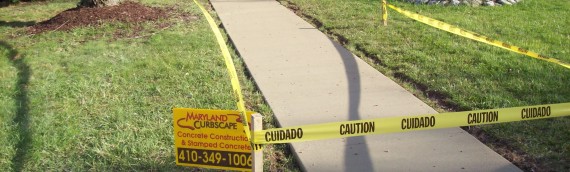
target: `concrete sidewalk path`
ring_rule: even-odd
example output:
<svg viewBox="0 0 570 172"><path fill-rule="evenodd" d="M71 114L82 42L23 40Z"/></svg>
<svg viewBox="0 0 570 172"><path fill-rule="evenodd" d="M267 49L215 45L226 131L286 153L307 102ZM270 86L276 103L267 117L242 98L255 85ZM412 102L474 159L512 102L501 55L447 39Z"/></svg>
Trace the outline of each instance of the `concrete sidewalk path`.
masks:
<svg viewBox="0 0 570 172"><path fill-rule="evenodd" d="M274 112L282 127L394 116L416 115L437 112L404 89L335 42L277 2L269 0L210 0L257 84ZM291 144L305 171L520 171L518 168L490 149L466 132L458 128L447 129L335 139L296 143Z"/></svg>

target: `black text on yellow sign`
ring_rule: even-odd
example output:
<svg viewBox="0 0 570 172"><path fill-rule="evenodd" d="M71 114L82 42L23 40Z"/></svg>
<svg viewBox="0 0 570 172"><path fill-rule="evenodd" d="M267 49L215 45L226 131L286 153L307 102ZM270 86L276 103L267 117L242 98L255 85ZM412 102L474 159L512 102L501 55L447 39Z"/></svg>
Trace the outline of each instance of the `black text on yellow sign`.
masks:
<svg viewBox="0 0 570 172"><path fill-rule="evenodd" d="M205 168L213 166L217 166L233 168L233 170L251 170L252 165L253 161L252 158L251 153L235 152L222 151L208 150L195 149L187 148L177 148L177 163L180 164L196 167L203 167Z"/></svg>
<svg viewBox="0 0 570 172"><path fill-rule="evenodd" d="M214 168L228 170L242 170L251 169L251 163L248 163L251 156L252 150L261 151L261 145L252 145L250 140L246 136L243 123L247 123L251 117L252 112L247 112L246 119L241 118L239 111L233 110L212 110L181 108L175 108L173 111L173 122L177 165L210 168Z"/></svg>
<svg viewBox="0 0 570 172"><path fill-rule="evenodd" d="M366 120L360 120L330 123L299 126L293 127L264 130L254 132L255 137L254 144L286 143L326 139L368 135L377 134L393 133L444 128L490 124L528 120L542 119L556 117L570 116L570 103L562 103L560 104L553 104L519 107L458 112L400 117L391 117Z"/></svg>

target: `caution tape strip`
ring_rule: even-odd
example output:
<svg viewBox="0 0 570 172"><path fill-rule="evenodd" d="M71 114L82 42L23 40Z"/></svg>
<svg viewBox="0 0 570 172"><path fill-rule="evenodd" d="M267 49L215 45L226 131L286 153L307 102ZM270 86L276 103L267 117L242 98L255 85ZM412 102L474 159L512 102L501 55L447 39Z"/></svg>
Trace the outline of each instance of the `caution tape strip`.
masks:
<svg viewBox="0 0 570 172"><path fill-rule="evenodd" d="M570 103L562 103L560 104L552 104L506 108L444 113L413 116L393 117L380 118L367 120L359 120L328 123L273 129L254 131L254 144L260 144L287 143L337 138L392 133L407 132L412 131L436 129L487 124L492 124L528 120L532 120L566 116L570 116Z"/></svg>
<svg viewBox="0 0 570 172"><path fill-rule="evenodd" d="M216 22L214 20L204 7L196 0L194 0L195 4L199 7L208 22L211 29L214 33L225 61L225 64L229 73L232 87L235 96L237 100L237 106L240 113L241 118L247 120L242 120L244 127L245 133L248 139L251 140L250 129L248 122L246 122L250 120L247 118L245 118L246 114L246 110L245 105L243 98L239 81L235 67L229 51L221 32L217 26Z"/></svg>
<svg viewBox="0 0 570 172"><path fill-rule="evenodd" d="M401 9L389 4L388 3L388 7L389 7L402 14L406 16L415 20L431 26L454 34L478 41L495 46L518 53L532 57L538 59L554 63L570 69L570 64L564 63L557 59L548 57L531 51L496 40L490 38L467 30L462 29L458 27L445 23L441 21L424 16Z"/></svg>

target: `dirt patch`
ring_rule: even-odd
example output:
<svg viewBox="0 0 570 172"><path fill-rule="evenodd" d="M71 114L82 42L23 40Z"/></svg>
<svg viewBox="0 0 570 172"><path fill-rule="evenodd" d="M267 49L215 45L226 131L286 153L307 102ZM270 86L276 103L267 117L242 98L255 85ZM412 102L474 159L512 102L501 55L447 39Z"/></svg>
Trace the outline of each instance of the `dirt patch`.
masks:
<svg viewBox="0 0 570 172"><path fill-rule="evenodd" d="M549 168L541 163L540 161L521 150L512 145L508 142L499 138L497 138L484 132L481 128L474 126L476 127L460 127L468 132L479 140L487 145L491 148L496 152L501 155L506 159L510 161L514 164L521 169L525 171L540 172L545 172L554 171Z"/></svg>
<svg viewBox="0 0 570 172"><path fill-rule="evenodd" d="M136 26L132 28L136 31L141 29L140 25L137 25L138 23L152 21L157 21L162 19L166 19L172 16L177 15L174 8L170 8L148 7L139 3L127 1L116 6L95 8L79 7L67 10L62 12L50 19L36 24L28 29L28 33L33 34L37 34L49 31L65 31L79 27L92 26L98 26L104 23L112 22L131 23ZM169 25L162 23L158 27L163 28Z"/></svg>

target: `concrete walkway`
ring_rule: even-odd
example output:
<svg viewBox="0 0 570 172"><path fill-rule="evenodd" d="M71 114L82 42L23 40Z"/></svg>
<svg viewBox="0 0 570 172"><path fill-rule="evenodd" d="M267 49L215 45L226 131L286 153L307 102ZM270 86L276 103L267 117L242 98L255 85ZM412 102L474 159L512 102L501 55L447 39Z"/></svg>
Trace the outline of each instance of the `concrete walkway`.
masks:
<svg viewBox="0 0 570 172"><path fill-rule="evenodd" d="M404 89L330 39L318 30L275 1L267 0L211 0L215 9L252 75L275 114L281 126L291 126L394 116L415 115L437 112ZM521 171L516 167L460 128L445 129L383 135L377 135L296 143L291 144L305 171Z"/></svg>

